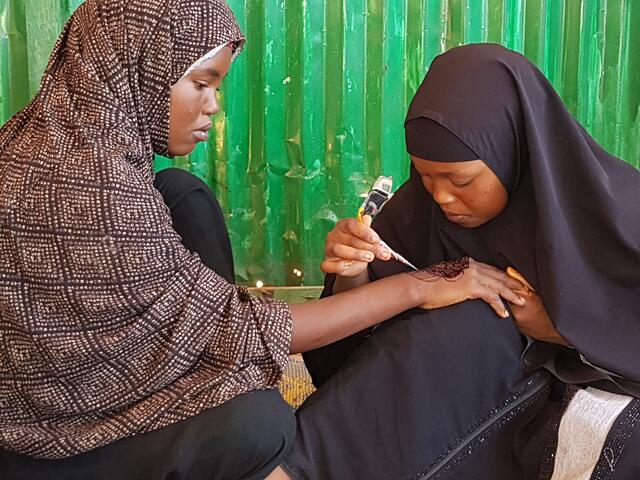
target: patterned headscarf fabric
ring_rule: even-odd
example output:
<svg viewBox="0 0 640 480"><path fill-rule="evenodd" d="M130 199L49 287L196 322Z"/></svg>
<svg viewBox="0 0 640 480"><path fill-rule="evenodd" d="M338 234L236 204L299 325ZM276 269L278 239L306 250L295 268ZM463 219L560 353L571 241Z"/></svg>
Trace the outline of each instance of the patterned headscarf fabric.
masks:
<svg viewBox="0 0 640 480"><path fill-rule="evenodd" d="M216 47L211 50L194 62L183 74L181 78L183 78L187 76L193 71L200 67L203 63L210 59L214 57L222 50L227 47L232 46L229 44L224 44Z"/></svg>
<svg viewBox="0 0 640 480"><path fill-rule="evenodd" d="M244 288L228 284L182 246L160 194L153 187L152 153L167 154L170 88L194 62L219 45L231 43L237 55L244 40L231 11L222 0L87 0L72 16L57 41L37 96L0 130L0 447L39 458L59 458L74 455L134 434L154 430L192 416L247 391L275 387L286 362L291 332L291 316L287 305L252 298Z"/></svg>

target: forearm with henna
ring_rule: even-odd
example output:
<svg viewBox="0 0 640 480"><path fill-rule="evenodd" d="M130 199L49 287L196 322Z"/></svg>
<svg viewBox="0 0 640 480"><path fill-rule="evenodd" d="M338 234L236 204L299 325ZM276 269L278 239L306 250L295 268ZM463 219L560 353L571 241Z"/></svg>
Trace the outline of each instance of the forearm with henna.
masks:
<svg viewBox="0 0 640 480"><path fill-rule="evenodd" d="M449 299L450 294L441 295L442 288L434 282L445 279L447 283L455 281L463 275L465 269L469 267L469 257L439 263L422 270L395 275L372 282L326 298L301 304L291 305L293 320L293 337L290 352L301 352L317 348L339 340L364 329L382 322L402 312L415 307L432 308L456 302Z"/></svg>

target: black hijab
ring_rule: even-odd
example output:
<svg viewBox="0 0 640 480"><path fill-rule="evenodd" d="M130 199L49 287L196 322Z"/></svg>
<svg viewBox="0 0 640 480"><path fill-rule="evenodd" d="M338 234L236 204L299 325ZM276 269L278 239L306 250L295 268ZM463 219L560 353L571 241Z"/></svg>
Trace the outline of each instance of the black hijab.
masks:
<svg viewBox="0 0 640 480"><path fill-rule="evenodd" d="M458 47L437 57L411 103L405 124L409 154L437 161L483 160L502 181L509 194L509 204L497 218L473 230L450 223L425 189L413 167L410 179L402 186L373 224L380 236L418 267L466 255L503 269L511 265L521 272L538 291L556 328L575 350L544 344L535 362L548 367L562 379L578 383L600 380L613 381L620 390L638 395L640 389L640 171L604 151L572 116L543 74L525 57L497 45L481 44ZM406 269L396 262L373 262L371 276L377 278ZM442 142L449 142L451 154L447 155ZM578 353L583 355L581 362L575 362Z"/></svg>

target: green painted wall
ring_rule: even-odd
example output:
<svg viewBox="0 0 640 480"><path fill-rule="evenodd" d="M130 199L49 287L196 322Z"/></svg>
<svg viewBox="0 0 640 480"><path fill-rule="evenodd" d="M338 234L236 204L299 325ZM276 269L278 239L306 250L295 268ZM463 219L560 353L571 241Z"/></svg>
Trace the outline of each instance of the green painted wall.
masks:
<svg viewBox="0 0 640 480"><path fill-rule="evenodd" d="M324 236L338 218L355 214L360 197L379 174L393 175L398 185L408 174L408 159L404 151L402 124L407 105L435 54L465 42L494 41L525 53L546 73L572 111L606 148L638 167L640 153L640 2L631 0L229 0L248 39L246 49L234 64L221 94L224 111L215 119L216 135L187 158L157 160L157 169L176 164L198 174L214 187L227 215L240 282L290 285L319 283ZM28 101L38 87L39 78L62 24L81 1L77 0L0 0L0 122L5 120ZM302 279L292 273L296 267L304 272Z"/></svg>

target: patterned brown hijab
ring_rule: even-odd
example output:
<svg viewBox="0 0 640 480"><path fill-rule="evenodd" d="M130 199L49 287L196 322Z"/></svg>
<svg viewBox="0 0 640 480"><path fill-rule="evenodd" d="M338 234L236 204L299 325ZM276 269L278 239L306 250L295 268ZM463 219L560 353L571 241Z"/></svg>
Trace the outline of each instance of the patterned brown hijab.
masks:
<svg viewBox="0 0 640 480"><path fill-rule="evenodd" d="M167 154L170 88L193 62L216 46L233 42L236 55L244 40L230 9L222 0L87 0L72 16L58 39L37 96L0 130L0 448L44 458L58 458L77 454L134 434L153 430L190 417L246 391L276 386L286 361L292 321L287 306L251 298L245 289L228 284L182 246L160 195L153 187L152 153Z"/></svg>

